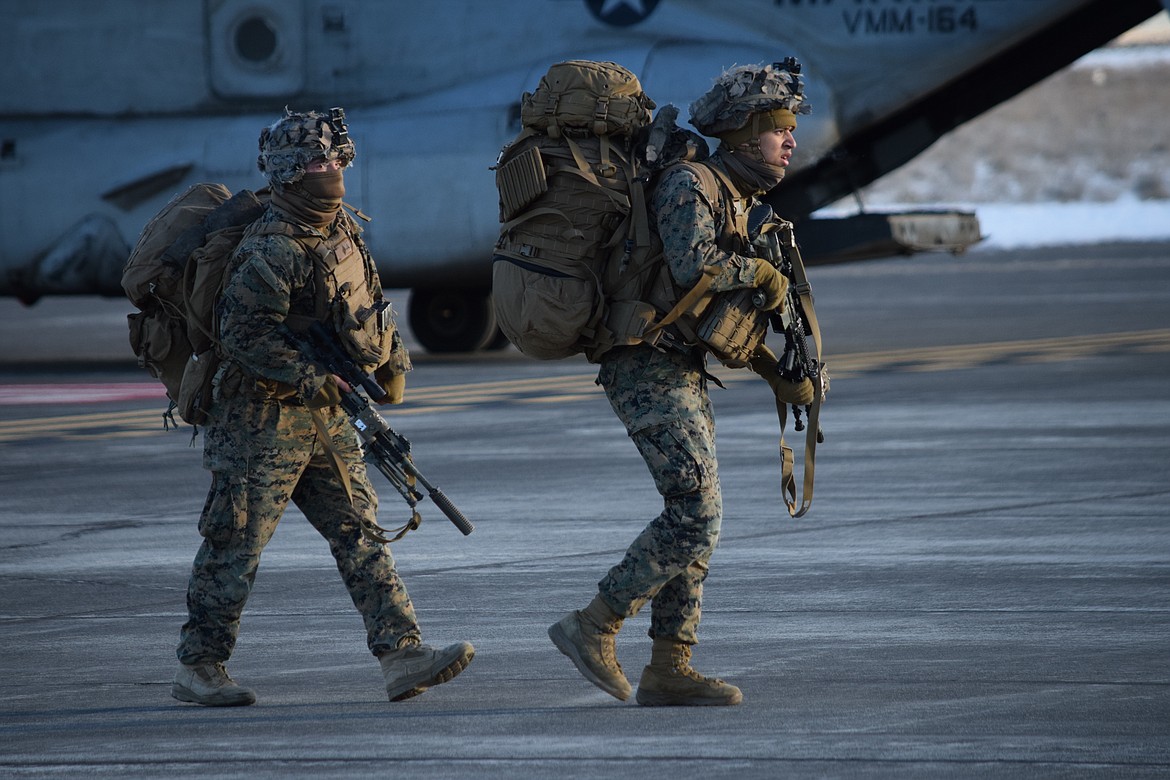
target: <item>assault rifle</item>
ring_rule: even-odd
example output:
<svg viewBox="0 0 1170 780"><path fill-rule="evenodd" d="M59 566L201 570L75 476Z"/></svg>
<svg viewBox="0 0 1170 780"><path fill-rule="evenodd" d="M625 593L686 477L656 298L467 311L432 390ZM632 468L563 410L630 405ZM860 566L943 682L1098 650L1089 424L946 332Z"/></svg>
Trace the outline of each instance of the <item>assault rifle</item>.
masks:
<svg viewBox="0 0 1170 780"><path fill-rule="evenodd" d="M811 381L814 389L813 402L802 409L808 418L804 455L804 472L802 496L798 506L793 452L784 442L783 433L786 407L777 399L777 408L781 426L780 446L782 462L782 492L791 517L802 517L812 505L816 445L824 440L819 421L821 405L828 390L829 377L821 358L820 330L813 307L811 290L790 223L777 219L770 205L762 204L749 211L748 230L753 244L789 281L783 305L768 315L773 331L782 334L785 341L783 351L778 357L777 374L784 379L793 382ZM801 407L791 405L796 431L805 429ZM758 290L752 300L758 308L763 308L766 296Z"/></svg>
<svg viewBox="0 0 1170 780"><path fill-rule="evenodd" d="M811 310L812 296L791 224L777 219L770 205L760 203L749 212L748 231L754 246L763 251L764 257L789 280L784 303L768 315L773 332L784 335L784 350L778 357L778 374L787 381L798 383L806 379L812 380L816 393L823 397L828 391L829 378L822 362L809 350L809 340L813 338L813 347L819 351L819 334L816 330L816 322ZM794 426L797 431L805 430L801 407L793 406ZM757 291L752 300L761 309L766 301L763 291ZM818 426L817 441L824 441ZM804 407L804 412L809 413L811 405Z"/></svg>
<svg viewBox="0 0 1170 780"><path fill-rule="evenodd" d="M440 490L429 482L413 463L410 442L392 429L357 388L362 388L374 401L382 401L387 394L374 379L363 371L336 342L335 337L320 323L312 323L309 332L313 354L327 369L350 385L350 391L341 391L341 404L362 440L367 462L372 463L390 482L411 507L413 515L406 529L416 527L421 520L415 507L425 497L415 484L425 487L432 501L464 535L470 534L475 528Z"/></svg>

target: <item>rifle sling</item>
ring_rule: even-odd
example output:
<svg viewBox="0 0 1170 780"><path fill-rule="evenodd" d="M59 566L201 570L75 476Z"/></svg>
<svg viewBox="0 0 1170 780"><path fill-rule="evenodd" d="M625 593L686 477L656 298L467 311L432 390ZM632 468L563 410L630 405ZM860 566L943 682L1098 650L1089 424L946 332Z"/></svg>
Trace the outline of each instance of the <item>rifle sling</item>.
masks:
<svg viewBox="0 0 1170 780"><path fill-rule="evenodd" d="M813 304L811 289L799 250L794 239L790 239L789 249L792 263L793 288L800 300L808 321L811 337L814 342L817 362L820 367L819 375L814 381L814 399L809 409L806 430L804 460L804 472L799 509L794 472L794 451L784 442L784 433L787 417L787 404L776 399L780 431L779 443L782 473L782 493L790 516L797 519L809 511L813 495L816 445L819 431L819 417L822 404L822 387L826 370L821 360L821 335Z"/></svg>
<svg viewBox="0 0 1170 780"><path fill-rule="evenodd" d="M310 414L318 435L329 459L330 467L341 482L351 505L353 505L353 492L349 472L339 451L334 444L319 408L309 408Z"/></svg>
<svg viewBox="0 0 1170 780"><path fill-rule="evenodd" d="M815 465L815 453L819 428L819 417L821 405L821 389L819 380L814 382L814 400L807 415L804 458L804 471L800 504L797 510L797 492L794 471L794 452L785 442L784 433L787 417L787 404L777 399L777 409L780 428L779 446L781 459L782 475L781 488L790 517L797 518L802 517L810 508L813 496Z"/></svg>

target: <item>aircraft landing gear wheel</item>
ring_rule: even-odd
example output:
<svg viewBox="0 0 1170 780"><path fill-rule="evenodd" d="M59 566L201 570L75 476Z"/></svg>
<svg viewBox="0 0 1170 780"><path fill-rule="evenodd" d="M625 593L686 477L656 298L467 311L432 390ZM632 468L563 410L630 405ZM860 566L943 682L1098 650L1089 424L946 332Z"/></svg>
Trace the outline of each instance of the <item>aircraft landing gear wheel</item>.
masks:
<svg viewBox="0 0 1170 780"><path fill-rule="evenodd" d="M507 336L497 327L494 335L484 348L489 351L502 351L512 345Z"/></svg>
<svg viewBox="0 0 1170 780"><path fill-rule="evenodd" d="M490 303L490 290L478 289L414 289L410 295L408 318L413 335L429 353L465 352L476 351L496 343L498 330L495 316Z"/></svg>

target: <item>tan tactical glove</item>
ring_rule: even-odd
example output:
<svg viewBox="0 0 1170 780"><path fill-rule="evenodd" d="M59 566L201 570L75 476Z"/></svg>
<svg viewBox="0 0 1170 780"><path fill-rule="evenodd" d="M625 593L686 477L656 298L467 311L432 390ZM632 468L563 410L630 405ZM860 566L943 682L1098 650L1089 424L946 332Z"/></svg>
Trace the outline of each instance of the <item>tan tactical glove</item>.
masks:
<svg viewBox="0 0 1170 780"><path fill-rule="evenodd" d="M341 399L339 387L334 376L330 375L317 393L308 404L309 408L319 408L338 405Z"/></svg>
<svg viewBox="0 0 1170 780"><path fill-rule="evenodd" d="M768 382L778 400L784 403L802 406L811 404L815 395L815 388L810 379L805 379L798 383L791 382L781 377L777 372L778 362L775 356L767 346L761 345L757 350L755 355L749 362L750 368Z"/></svg>
<svg viewBox="0 0 1170 780"><path fill-rule="evenodd" d="M394 375L388 378L380 377L378 378L380 386L386 391L387 395L378 405L391 405L403 403L406 381L406 373Z"/></svg>
<svg viewBox="0 0 1170 780"><path fill-rule="evenodd" d="M773 265L764 259L756 258L755 269L756 288L764 292L766 298L763 310L770 311L775 309L782 305L789 282L787 278L780 273Z"/></svg>
<svg viewBox="0 0 1170 780"><path fill-rule="evenodd" d="M254 387L257 393L263 397L278 401L286 401L296 397L297 393L296 388L281 382L264 378L259 378L254 381Z"/></svg>

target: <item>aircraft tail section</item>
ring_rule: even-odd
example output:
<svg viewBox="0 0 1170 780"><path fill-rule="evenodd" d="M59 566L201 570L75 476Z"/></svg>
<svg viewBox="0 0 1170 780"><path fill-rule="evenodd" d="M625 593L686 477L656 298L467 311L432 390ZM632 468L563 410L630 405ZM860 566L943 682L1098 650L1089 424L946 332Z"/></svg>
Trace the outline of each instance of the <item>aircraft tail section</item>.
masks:
<svg viewBox="0 0 1170 780"><path fill-rule="evenodd" d="M778 213L792 216L807 215L851 194L909 161L946 133L1017 94L1161 11L1170 0L1134 0L1122 4L1112 0L1090 0L1065 16L963 74L868 127L851 134L814 165L789 174L782 187L767 197Z"/></svg>

